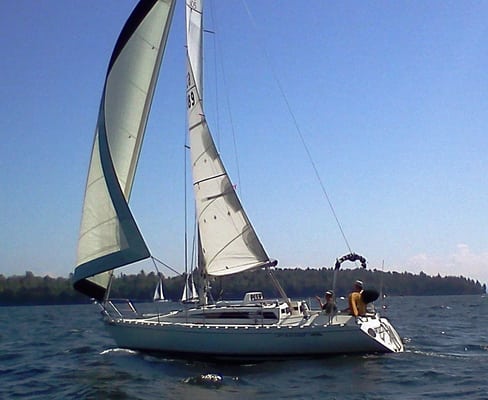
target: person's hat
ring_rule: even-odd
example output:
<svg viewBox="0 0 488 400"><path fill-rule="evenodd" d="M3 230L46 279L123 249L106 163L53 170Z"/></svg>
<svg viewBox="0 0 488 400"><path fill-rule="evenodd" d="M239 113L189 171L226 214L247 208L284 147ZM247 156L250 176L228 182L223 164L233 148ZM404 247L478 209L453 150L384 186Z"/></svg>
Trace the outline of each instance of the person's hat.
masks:
<svg viewBox="0 0 488 400"><path fill-rule="evenodd" d="M325 292L325 295L328 295L333 296L334 292L333 294L333 291L329 290Z"/></svg>
<svg viewBox="0 0 488 400"><path fill-rule="evenodd" d="M361 288L363 288L363 282L360 280L356 280L355 282L355 286L357 286Z"/></svg>

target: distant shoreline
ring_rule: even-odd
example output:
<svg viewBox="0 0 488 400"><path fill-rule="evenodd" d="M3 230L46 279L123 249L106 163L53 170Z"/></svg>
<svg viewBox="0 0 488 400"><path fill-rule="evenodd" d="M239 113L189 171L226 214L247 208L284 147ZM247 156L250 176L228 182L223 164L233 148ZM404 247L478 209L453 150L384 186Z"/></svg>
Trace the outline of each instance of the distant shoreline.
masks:
<svg viewBox="0 0 488 400"><path fill-rule="evenodd" d="M335 292L337 296L346 296L356 278L363 280L366 288L373 288L389 296L481 295L486 293L486 284L464 277L453 277L429 276L424 273L416 274L357 269L339 271ZM71 278L38 277L28 270L24 275L18 275L7 277L0 275L0 306L70 305L91 303L90 299L75 291L72 286ZM273 272L284 288L290 298L306 298L321 295L327 290L332 288L333 268L311 269L300 269L277 269ZM276 298L277 295L269 285L265 271L255 271L215 280L212 289L214 299L242 299L245 292L259 290L268 298ZM112 286L112 297L136 299L140 301L150 301L159 278L154 272L146 273L142 271L135 275L118 275L114 280ZM166 298L176 301L180 300L184 281L184 276L164 278L164 285Z"/></svg>

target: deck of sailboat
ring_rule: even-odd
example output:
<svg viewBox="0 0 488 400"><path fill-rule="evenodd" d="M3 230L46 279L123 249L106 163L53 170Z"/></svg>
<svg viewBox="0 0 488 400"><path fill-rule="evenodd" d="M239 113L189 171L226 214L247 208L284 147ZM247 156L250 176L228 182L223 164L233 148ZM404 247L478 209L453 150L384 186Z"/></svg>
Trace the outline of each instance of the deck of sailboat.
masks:
<svg viewBox="0 0 488 400"><path fill-rule="evenodd" d="M403 351L403 343L387 320L372 312L362 317L356 317L341 312L330 315L321 310L310 310L305 301L285 301L264 299L261 292L248 292L242 301L228 301L193 307L186 307L164 313L155 313L149 314L139 313L131 303L123 303L125 310L111 302L103 304L106 326L120 347L143 351L178 355L185 357L196 357L200 356L240 360L282 357L314 356L341 353L376 352L394 352Z"/></svg>
<svg viewBox="0 0 488 400"><path fill-rule="evenodd" d="M322 326L342 326L355 324L355 318L347 314L328 315L321 311L312 311L308 310L292 313L286 303L277 303L264 306L260 305L214 305L176 310L165 313L140 314L133 312L124 315L120 311L116 315L112 313L106 315L106 320L118 323L154 326L177 325L191 327L210 327L227 329L252 328L299 328ZM375 314L370 314L369 318L376 318Z"/></svg>

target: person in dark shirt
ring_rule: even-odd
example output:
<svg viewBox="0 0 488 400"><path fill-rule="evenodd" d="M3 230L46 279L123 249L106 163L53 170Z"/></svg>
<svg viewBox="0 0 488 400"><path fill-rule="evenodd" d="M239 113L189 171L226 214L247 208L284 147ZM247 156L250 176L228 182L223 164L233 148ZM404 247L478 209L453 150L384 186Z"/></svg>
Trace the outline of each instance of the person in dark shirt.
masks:
<svg viewBox="0 0 488 400"><path fill-rule="evenodd" d="M323 303L321 298L319 296L315 296L320 305L320 308L325 311L326 314L333 314L337 312L337 307L334 300L334 294L332 291L328 290L325 294L325 302Z"/></svg>

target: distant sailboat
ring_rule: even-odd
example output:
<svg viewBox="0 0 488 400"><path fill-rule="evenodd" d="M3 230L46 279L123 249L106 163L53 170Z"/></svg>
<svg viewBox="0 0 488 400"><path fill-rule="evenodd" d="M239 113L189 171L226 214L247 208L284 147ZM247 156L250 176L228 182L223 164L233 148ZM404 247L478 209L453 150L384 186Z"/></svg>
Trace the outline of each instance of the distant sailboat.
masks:
<svg viewBox="0 0 488 400"><path fill-rule="evenodd" d="M169 300L165 298L164 292L163 277L161 276L155 289L153 297L153 301L158 302L168 302Z"/></svg>
<svg viewBox="0 0 488 400"><path fill-rule="evenodd" d="M182 295L181 302L186 304L191 303L198 303L199 299L197 291L193 280L193 276L192 274L188 274L185 280L184 290Z"/></svg>
<svg viewBox="0 0 488 400"><path fill-rule="evenodd" d="M74 288L97 300L102 308L107 328L119 347L172 354L176 356L244 360L296 357L313 357L341 353L400 352L404 350L401 338L387 319L374 312L357 318L347 314L326 315L319 311L311 311L304 300L291 301L272 273L278 262L269 257L244 210L213 141L204 111L202 95L203 81L202 53L203 7L201 0L186 0L186 30L187 72L186 87L188 130L198 231L198 304L165 314L125 314L110 298L110 283L114 269L152 257L128 205L133 180L160 65L175 7L174 0L140 0L123 28L115 46L109 65L102 97L86 187L78 251L78 262L74 274ZM265 269L280 296L276 299L265 299L261 292L247 292L243 300L212 302L209 293L209 278L229 275L255 269ZM359 256L351 255L340 260L350 260Z"/></svg>

